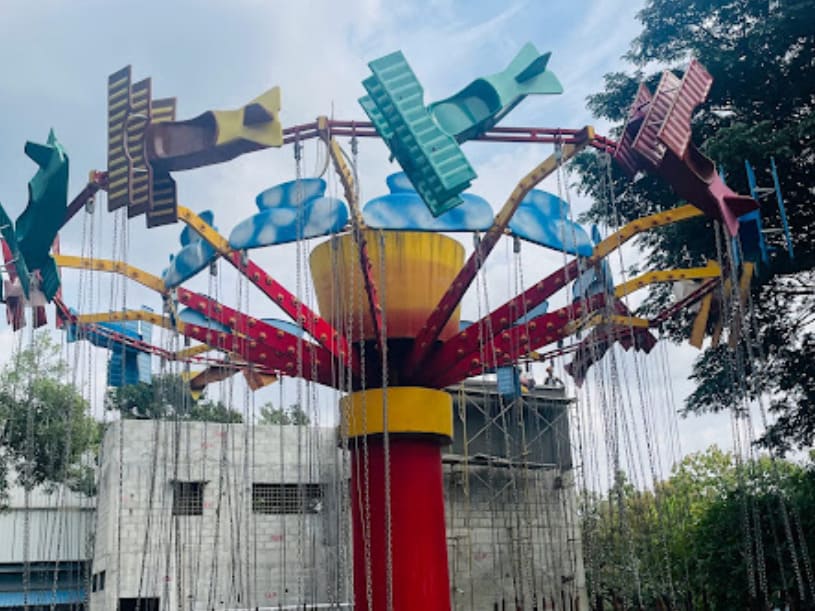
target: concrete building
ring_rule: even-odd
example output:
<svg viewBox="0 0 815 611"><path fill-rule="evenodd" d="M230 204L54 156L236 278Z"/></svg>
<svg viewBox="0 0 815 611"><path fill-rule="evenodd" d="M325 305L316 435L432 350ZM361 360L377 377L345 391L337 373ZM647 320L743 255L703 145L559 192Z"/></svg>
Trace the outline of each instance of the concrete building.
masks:
<svg viewBox="0 0 815 611"><path fill-rule="evenodd" d="M184 610L279 608L294 605L342 602L348 601L347 513L335 500L342 497L346 480L333 429L291 426L257 426L127 420L112 424L104 437L99 489L97 523L90 602L93 611L180 609Z"/></svg>
<svg viewBox="0 0 815 611"><path fill-rule="evenodd" d="M570 446L568 408L570 404L562 385L556 384L534 388L518 396L500 398L493 383L470 380L453 392L455 441L444 458L447 522L452 597L455 609L588 609L587 597Z"/></svg>
<svg viewBox="0 0 815 611"><path fill-rule="evenodd" d="M351 598L351 559L347 456L338 447L334 428L229 425L128 420L110 425L103 442L90 599L93 611L117 609L149 611L161 609L207 610L218 609L344 608ZM456 441L444 455L452 601L456 609L587 609L571 472L567 400L561 387L538 388L516 398L500 398L491 383L469 382L453 392Z"/></svg>
<svg viewBox="0 0 815 611"><path fill-rule="evenodd" d="M0 512L0 609L17 609L59 611L80 611L85 609L86 587L90 577L91 534L93 525L94 500L59 485L49 489L38 487L27 493L20 485L12 484L9 490L8 507ZM15 482L15 476L11 474L10 481Z"/></svg>

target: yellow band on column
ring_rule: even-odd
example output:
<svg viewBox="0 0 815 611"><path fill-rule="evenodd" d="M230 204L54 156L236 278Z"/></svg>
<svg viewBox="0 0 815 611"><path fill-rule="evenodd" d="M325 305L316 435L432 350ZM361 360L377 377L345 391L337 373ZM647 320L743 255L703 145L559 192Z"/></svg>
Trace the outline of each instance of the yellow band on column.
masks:
<svg viewBox="0 0 815 611"><path fill-rule="evenodd" d="M387 391L388 431L392 434L431 434L444 438L446 443L452 442L453 432L452 397L448 392L418 387L389 387ZM383 400L385 392L381 389L370 389L351 394L340 401L340 408L343 425L343 432L350 438L384 433Z"/></svg>

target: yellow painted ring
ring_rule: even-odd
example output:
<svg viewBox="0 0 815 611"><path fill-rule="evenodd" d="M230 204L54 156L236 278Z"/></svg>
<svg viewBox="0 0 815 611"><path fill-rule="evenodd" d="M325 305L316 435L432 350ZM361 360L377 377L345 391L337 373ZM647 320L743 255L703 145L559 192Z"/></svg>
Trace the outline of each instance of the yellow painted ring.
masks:
<svg viewBox="0 0 815 611"><path fill-rule="evenodd" d="M389 434L429 434L441 437L445 443L452 443L453 433L452 397L448 392L418 387L389 387L387 392L388 430ZM385 431L384 423L383 404L385 393L382 389L371 389L363 391L359 391L347 396L340 401L340 407L342 422L342 432L350 438L381 434Z"/></svg>

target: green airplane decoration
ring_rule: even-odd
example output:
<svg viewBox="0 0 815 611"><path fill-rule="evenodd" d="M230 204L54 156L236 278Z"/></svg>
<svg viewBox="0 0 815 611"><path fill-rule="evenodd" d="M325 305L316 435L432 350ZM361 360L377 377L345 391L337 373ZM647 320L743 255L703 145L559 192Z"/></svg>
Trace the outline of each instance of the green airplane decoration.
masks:
<svg viewBox="0 0 815 611"><path fill-rule="evenodd" d="M51 247L65 218L68 200L67 194L69 161L66 152L51 129L46 145L28 141L25 146L25 154L40 166L35 175L28 183L29 200L27 206L16 222L12 222L4 208L0 204L0 231L8 249L6 264L11 278L18 277L22 295L28 300L31 296L31 279L36 278L38 288L49 302L59 290L60 280L56 264L50 253Z"/></svg>
<svg viewBox="0 0 815 611"><path fill-rule="evenodd" d="M439 215L462 202L460 193L469 187L476 175L458 144L479 136L494 126L529 94L560 94L564 90L557 78L547 67L550 53L540 54L532 43L523 47L505 70L487 77L476 79L456 94L424 107L423 88L402 54L398 51L368 63L373 74L362 82L368 94L359 100L367 115L434 215Z"/></svg>

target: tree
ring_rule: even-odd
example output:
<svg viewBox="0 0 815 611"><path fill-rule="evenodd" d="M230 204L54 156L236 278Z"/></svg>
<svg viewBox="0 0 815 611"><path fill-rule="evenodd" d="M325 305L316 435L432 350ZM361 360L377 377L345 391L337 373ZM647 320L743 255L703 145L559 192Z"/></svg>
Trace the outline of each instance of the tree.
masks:
<svg viewBox="0 0 815 611"><path fill-rule="evenodd" d="M310 425L310 418L298 404L291 405L287 408L275 408L271 401L261 407L258 424L263 425Z"/></svg>
<svg viewBox="0 0 815 611"><path fill-rule="evenodd" d="M595 608L608 602L615 608L631 607L705 609L784 608L799 609L812 600L811 583L807 567L812 565L808 551L815 545L815 465L811 462L805 466L766 457L740 463L714 446L703 452L688 456L674 468L669 478L657 484L654 491L637 491L620 472L607 495L591 495L585 500L582 521L587 574Z"/></svg>
<svg viewBox="0 0 815 611"><path fill-rule="evenodd" d="M11 360L4 366L0 375L0 474L0 496L4 497L7 492L10 472L16 473L18 482L28 490L38 485L62 483L75 490L92 495L95 481L93 469L86 459L97 451L101 436L101 426L89 413L89 405L73 384L64 381L69 368L59 355L60 349L46 331L35 335L30 345L12 354Z"/></svg>
<svg viewBox="0 0 815 611"><path fill-rule="evenodd" d="M806 467L765 457L747 463L735 471L736 479L723 487L722 494L714 498L694 526L697 568L697 579L704 582L707 603L714 609L746 608L757 601L764 608L810 608L813 598L811 575L807 575L807 565L812 563L808 552L814 544L812 515L815 490L815 474L812 463ZM752 574L748 569L754 567Z"/></svg>
<svg viewBox="0 0 815 611"><path fill-rule="evenodd" d="M815 338L810 329L814 318L815 206L813 200L815 106L815 29L811 26L815 0L649 0L638 16L644 27L625 56L634 71L606 74L604 91L589 97L589 106L595 114L622 124L639 82L645 80L653 90L661 69L679 67L691 57L698 57L715 79L709 98L693 120L694 141L725 170L729 186L742 193L748 193L743 161L750 160L759 173L759 183L772 184L769 174L770 156L776 159L796 253L792 262L784 255L783 233L768 234L767 241L774 250L771 263L751 289L751 312L738 345L704 351L695 364L692 377L698 386L685 405L686 414L742 407L745 399L765 390L774 397L770 407L778 416L761 441L781 451L811 445L815 439L815 410L809 409L815 396ZM595 203L583 219L615 225L680 204L664 181L649 175L632 183L615 166L609 171L604 155L588 153L576 160L580 189L593 197ZM706 259L721 259L727 247L709 219L700 218L648 232L639 240L651 269L703 265ZM645 316L659 311L672 299L669 286L655 286L640 310ZM685 338L691 318L687 312L662 327L676 340ZM763 225L772 231L782 228L778 210L769 201L762 210Z"/></svg>
<svg viewBox="0 0 815 611"><path fill-rule="evenodd" d="M624 608L647 601L654 602L668 589L664 585L664 577L657 574L666 566L660 555L661 545L654 495L648 491L639 491L632 485L623 472L617 472L613 484L606 496L592 495L585 501L581 529L584 543L589 587L597 607L607 601L614 608Z"/></svg>
<svg viewBox="0 0 815 611"><path fill-rule="evenodd" d="M153 376L151 383L141 383L108 389L105 400L107 409L119 411L122 417L128 419L172 419L228 423L243 423L242 414L218 401L214 401L204 398L195 398L190 391L188 385L179 374L162 374Z"/></svg>

